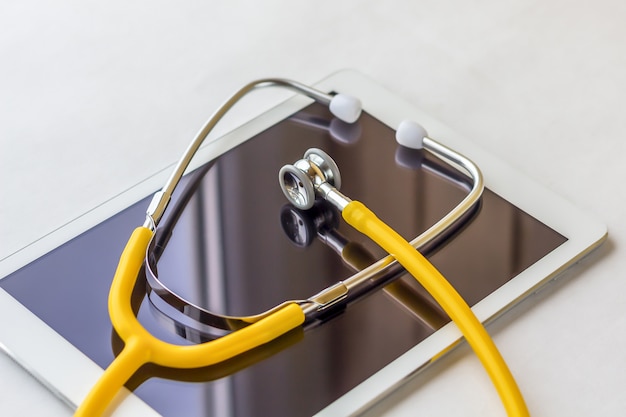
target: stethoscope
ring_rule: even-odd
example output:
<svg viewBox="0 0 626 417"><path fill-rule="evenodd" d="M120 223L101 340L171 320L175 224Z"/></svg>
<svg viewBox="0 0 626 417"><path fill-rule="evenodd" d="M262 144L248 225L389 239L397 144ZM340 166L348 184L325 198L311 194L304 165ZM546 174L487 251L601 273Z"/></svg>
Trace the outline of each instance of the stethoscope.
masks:
<svg viewBox="0 0 626 417"><path fill-rule="evenodd" d="M230 108L249 92L260 87L279 86L293 90L329 107L331 113L344 123L354 123L360 116L361 104L357 98L342 94L329 94L294 81L282 79L262 79L245 85L227 100L208 120L190 144L162 189L154 195L146 213L146 221L133 232L122 254L111 285L108 306L111 323L125 346L97 382L76 411L76 416L97 416L103 413L120 389L142 365L151 364L178 369L194 369L220 363L265 344L302 325L305 321L345 299L350 292L358 292L371 279L401 266L417 279L456 324L485 367L510 415L528 415L523 398L507 366L485 329L462 298L437 270L416 249L427 245L446 233L476 205L484 188L482 176L477 166L467 158L428 137L424 128L412 121L402 121L396 132L396 139L401 146L425 150L464 169L472 179L472 188L462 201L434 225L409 243L385 224L360 202L351 200L340 192L341 178L338 166L325 151L314 148L306 151L302 159L283 167L279 173L279 184L286 198L296 209L307 210L314 206L316 200L323 199L336 208L346 222L369 237L391 254L345 280L338 282L306 300L287 301L261 314L243 317L226 316L211 312L184 299L165 286L147 263L147 275L151 289L161 297L171 300L188 314L203 323L233 331L217 339L194 345L176 345L165 342L151 335L136 318L131 301L137 278L153 246L155 233L176 188L200 145Z"/></svg>

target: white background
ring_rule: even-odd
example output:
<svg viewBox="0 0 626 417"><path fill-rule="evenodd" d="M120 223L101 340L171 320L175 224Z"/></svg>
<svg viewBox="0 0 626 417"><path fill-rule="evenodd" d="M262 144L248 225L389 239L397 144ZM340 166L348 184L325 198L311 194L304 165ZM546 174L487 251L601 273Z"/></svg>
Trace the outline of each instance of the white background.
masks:
<svg viewBox="0 0 626 417"><path fill-rule="evenodd" d="M284 76L312 83L339 69L350 67L363 72L518 169L595 215L609 226L610 240L593 256L544 293L525 303L489 329L517 378L533 416L622 415L626 409L626 288L625 223L626 181L626 2L619 0L571 1L562 0L524 1L388 1L366 4L361 1L227 1L25 1L3 1L0 8L0 259L173 162L208 115L233 90L252 79L267 76ZM409 415L503 415L503 410L490 382L469 349L462 348L442 361L370 414ZM4 355L0 354L0 416L68 416L70 411Z"/></svg>

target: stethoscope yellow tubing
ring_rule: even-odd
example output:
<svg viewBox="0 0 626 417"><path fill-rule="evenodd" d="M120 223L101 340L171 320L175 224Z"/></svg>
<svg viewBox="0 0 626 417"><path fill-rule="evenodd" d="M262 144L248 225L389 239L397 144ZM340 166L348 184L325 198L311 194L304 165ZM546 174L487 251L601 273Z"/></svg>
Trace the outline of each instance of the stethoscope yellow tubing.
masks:
<svg viewBox="0 0 626 417"><path fill-rule="evenodd" d="M518 386L503 358L487 332L465 301L437 269L400 235L382 221L364 205L357 201L352 201L342 210L342 216L346 222L373 240L396 259L435 299L458 327L486 370L494 385L509 416L528 416L529 412Z"/></svg>
<svg viewBox="0 0 626 417"><path fill-rule="evenodd" d="M137 227L131 236L121 256L109 293L109 314L115 330L125 344L123 349L110 365L85 398L76 411L75 416L94 417L102 414L128 379L144 364L151 363L167 367L186 369L204 367L221 362L269 342L302 324L305 318L302 309L296 304L290 304L261 320L242 329L212 341L196 345L176 345L165 342L151 335L136 318L131 305L131 295L144 260L146 250L153 235L153 231L145 227Z"/></svg>

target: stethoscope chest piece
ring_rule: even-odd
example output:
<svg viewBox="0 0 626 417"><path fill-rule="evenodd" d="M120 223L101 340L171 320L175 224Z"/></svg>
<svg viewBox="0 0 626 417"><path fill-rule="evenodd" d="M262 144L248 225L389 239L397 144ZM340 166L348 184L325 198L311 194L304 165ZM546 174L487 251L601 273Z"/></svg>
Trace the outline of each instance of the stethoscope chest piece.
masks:
<svg viewBox="0 0 626 417"><path fill-rule="evenodd" d="M341 176L337 165L333 159L325 152L317 148L311 148L306 151L303 158L290 165L283 166L279 172L279 177L280 187L289 202L298 208L304 210L310 209L314 204L316 197L316 191L322 184L327 183L340 190L341 185Z"/></svg>

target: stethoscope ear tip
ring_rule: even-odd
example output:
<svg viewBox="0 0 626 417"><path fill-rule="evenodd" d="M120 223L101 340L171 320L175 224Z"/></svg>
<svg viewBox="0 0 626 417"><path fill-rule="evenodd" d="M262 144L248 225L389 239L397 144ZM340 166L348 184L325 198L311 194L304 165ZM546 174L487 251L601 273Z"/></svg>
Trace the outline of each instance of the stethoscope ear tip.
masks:
<svg viewBox="0 0 626 417"><path fill-rule="evenodd" d="M410 120L404 120L399 125L396 131L396 141L402 146L414 149L419 149L423 148L423 141L427 136L426 130L419 124Z"/></svg>
<svg viewBox="0 0 626 417"><path fill-rule="evenodd" d="M353 123L357 121L362 111L362 105L360 100L352 96L344 94L335 94L332 98L329 104L329 108L332 114L339 119L347 123Z"/></svg>

